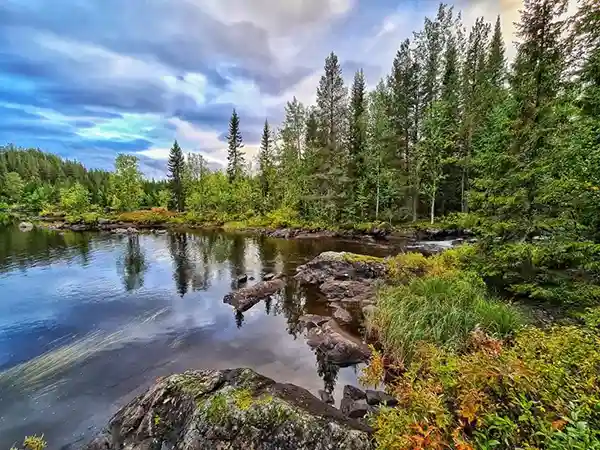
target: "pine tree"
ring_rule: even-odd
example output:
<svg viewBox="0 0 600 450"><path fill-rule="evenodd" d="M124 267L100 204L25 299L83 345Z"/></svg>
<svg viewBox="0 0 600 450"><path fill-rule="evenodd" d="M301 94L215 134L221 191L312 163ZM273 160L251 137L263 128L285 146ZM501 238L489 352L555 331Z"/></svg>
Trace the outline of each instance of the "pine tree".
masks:
<svg viewBox="0 0 600 450"><path fill-rule="evenodd" d="M499 15L494 28L494 32L489 47L489 52L486 61L487 78L492 88L499 90L504 87L506 76L506 68L505 49L501 26L501 20Z"/></svg>
<svg viewBox="0 0 600 450"><path fill-rule="evenodd" d="M363 71L359 70L355 74L351 92L349 122L349 178L353 185L354 195L357 193L357 188L365 174L366 121L367 117L366 104L366 84Z"/></svg>
<svg viewBox="0 0 600 450"><path fill-rule="evenodd" d="M294 97L292 101L287 103L285 109L285 116L281 131L281 144L278 155L280 174L281 174L279 186L281 193L282 201L285 206L293 207L297 205L300 199L302 188L300 181L301 173L301 160L305 147L305 131L306 113L304 105Z"/></svg>
<svg viewBox="0 0 600 450"><path fill-rule="evenodd" d="M461 141L462 145L460 157L461 170L460 193L461 212L468 212L467 194L470 188L469 183L471 160L473 152L473 142L478 139L477 135L481 127L482 118L488 113L488 107L492 106L486 100L492 85L496 80L488 82L488 77L500 78L498 58L503 61L498 45L502 44L502 35L495 35L494 39L500 38L500 41L493 42L492 51L490 55L490 66L487 65L487 43L490 31L489 25L480 17L476 21L470 32L468 43L467 52L462 71L462 95L463 111L461 135ZM496 33L500 32L499 19L496 26Z"/></svg>
<svg viewBox="0 0 600 450"><path fill-rule="evenodd" d="M510 80L511 97L506 99L495 111L497 116L491 124L496 130L493 134L497 142L486 138L488 154L482 154L479 159L483 162L478 186L481 210L486 214L511 223L509 237L526 238L536 231L551 214L551 205L544 191L553 183L551 169L561 164L556 159L556 148L559 126L557 113L558 95L564 86L563 79L566 59L564 33L566 24L562 17L567 7L567 0L526 0L517 29L518 42L517 51Z"/></svg>
<svg viewBox="0 0 600 450"><path fill-rule="evenodd" d="M332 52L325 60L324 74L321 78L317 91L317 114L319 129L318 170L314 175L314 194L321 205L320 212L327 220L334 221L339 219L345 204L346 198L345 188L347 184L346 170L347 160L347 154L344 144L346 139L347 119L346 90L337 56Z"/></svg>
<svg viewBox="0 0 600 450"><path fill-rule="evenodd" d="M227 173L230 184L242 176L244 172L244 152L242 151L243 143L240 127L240 122L239 117L235 109L234 109L231 116L229 124L228 145L228 162Z"/></svg>
<svg viewBox="0 0 600 450"><path fill-rule="evenodd" d="M183 153L176 139L170 151L168 163L168 174L171 185L171 190L177 211L182 212L185 207L184 174L185 168L185 162Z"/></svg>
<svg viewBox="0 0 600 450"><path fill-rule="evenodd" d="M261 142L259 157L259 177L262 195L264 202L267 206L270 202L270 198L273 194L274 182L274 155L272 137L271 131L269 125L268 120L265 120Z"/></svg>

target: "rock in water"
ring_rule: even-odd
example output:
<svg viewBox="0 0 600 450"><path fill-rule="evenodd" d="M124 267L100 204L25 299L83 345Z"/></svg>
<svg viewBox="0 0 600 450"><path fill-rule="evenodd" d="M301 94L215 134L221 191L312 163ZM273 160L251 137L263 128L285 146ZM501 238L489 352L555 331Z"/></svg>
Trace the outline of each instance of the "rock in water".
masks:
<svg viewBox="0 0 600 450"><path fill-rule="evenodd" d="M348 325L352 323L353 322L353 318L352 316L347 310L340 306L336 304L332 305L334 310L332 315L333 317L339 324L344 325Z"/></svg>
<svg viewBox="0 0 600 450"><path fill-rule="evenodd" d="M248 277L245 273L244 275L239 276L237 280L238 284L243 284L247 282L248 281Z"/></svg>
<svg viewBox="0 0 600 450"><path fill-rule="evenodd" d="M324 252L309 262L297 268L297 272L296 279L305 284L319 285L329 280L355 280L374 279L384 277L386 273L386 266L383 259L344 252Z"/></svg>
<svg viewBox="0 0 600 450"><path fill-rule="evenodd" d="M307 333L307 344L313 349L321 351L325 356L326 361L332 364L344 367L368 361L371 354L369 347L358 339L342 330L334 319L327 322L309 329Z"/></svg>
<svg viewBox="0 0 600 450"><path fill-rule="evenodd" d="M262 300L266 299L280 291L286 285L283 279L275 279L273 280L260 282L254 285L237 290L225 296L223 301L235 307L238 311L243 312L247 311L253 306Z"/></svg>
<svg viewBox="0 0 600 450"><path fill-rule="evenodd" d="M265 450L324 450L329 449L352 450L372 450L371 428L366 425L346 417L338 410L324 403L302 388L289 384L281 384L247 369L235 369L220 371L205 370L188 372L163 379L120 410L111 420L105 431L84 448L87 450L115 450L120 449L137 450L160 449L197 450L232 449Z"/></svg>
<svg viewBox="0 0 600 450"><path fill-rule="evenodd" d="M33 230L34 227L32 223L28 222L21 222L19 225L19 227L20 231L27 232Z"/></svg>

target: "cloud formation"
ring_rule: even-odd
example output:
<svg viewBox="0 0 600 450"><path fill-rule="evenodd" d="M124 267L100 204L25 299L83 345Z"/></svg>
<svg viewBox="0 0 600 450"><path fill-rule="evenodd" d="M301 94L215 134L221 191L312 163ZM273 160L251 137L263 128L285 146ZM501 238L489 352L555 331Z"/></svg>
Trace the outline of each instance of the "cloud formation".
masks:
<svg viewBox="0 0 600 450"><path fill-rule="evenodd" d="M313 102L325 56L332 50L339 54L347 80L358 67L364 67L370 86L388 71L400 41L420 28L424 16L435 13L438 4L432 0L291 0L102 0L4 0L0 5L0 132L4 142L43 148L97 167L110 168L117 152L138 153L145 171L152 176L161 176L171 142L177 138L185 151L200 152L216 166L225 163L227 122L234 106L238 111L249 157L256 153L263 122L267 118L275 125L281 120L285 102L294 96L306 103ZM521 0L457 0L457 6L464 8L467 17L480 12L490 15L500 13L513 14Z"/></svg>

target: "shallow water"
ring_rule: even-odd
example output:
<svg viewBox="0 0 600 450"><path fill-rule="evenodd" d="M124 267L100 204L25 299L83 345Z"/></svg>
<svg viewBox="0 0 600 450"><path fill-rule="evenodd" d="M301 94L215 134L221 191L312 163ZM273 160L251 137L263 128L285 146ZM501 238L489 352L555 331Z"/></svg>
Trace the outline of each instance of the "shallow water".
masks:
<svg viewBox="0 0 600 450"><path fill-rule="evenodd" d="M279 381L300 385L317 395L320 388L332 391L338 404L344 384L357 384L358 367L340 369L325 363L308 347L297 320L304 313L326 314L330 312L320 299L289 282L282 295L269 302L261 302L243 315L236 316L231 306L223 303L223 296L231 291L239 275L245 274L258 280L265 273L282 271L293 275L297 266L326 250L342 250L381 256L396 252L392 249L334 240L278 240L261 237L209 232L158 235L118 236L109 234L57 232L38 230L27 233L11 230L0 230L0 448L8 448L28 434L44 433L50 449L77 448L100 430L116 410L160 376L189 369L250 367Z"/></svg>

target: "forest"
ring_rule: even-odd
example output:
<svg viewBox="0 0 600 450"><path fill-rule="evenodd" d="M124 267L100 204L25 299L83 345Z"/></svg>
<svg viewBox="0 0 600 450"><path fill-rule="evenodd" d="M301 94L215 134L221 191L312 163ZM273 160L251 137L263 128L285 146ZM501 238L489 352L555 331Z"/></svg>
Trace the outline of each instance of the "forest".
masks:
<svg viewBox="0 0 600 450"><path fill-rule="evenodd" d="M376 436L381 448L486 448L524 448L583 449L600 448L600 387L596 378L600 364L600 231L600 1L581 0L576 15L567 16L568 0L526 0L516 30L515 57L508 60L500 16L494 24L479 18L467 31L457 10L443 3L434 18L426 18L421 29L400 44L388 75L369 90L362 69L355 73L351 86L346 86L338 57L333 52L326 58L314 105L304 105L294 98L286 104L284 122L275 127L265 120L258 160L250 161L244 150L239 116L234 109L229 124L227 169L213 172L199 153L188 153L175 142L171 150L166 181L144 180L134 155L118 155L113 172L95 171L40 151L5 147L0 151L1 198L7 211L16 206L41 213L62 212L76 220L94 220L107 211L136 213L140 208L171 209L177 221L199 224L234 224L239 227L305 227L310 228L361 227L451 227L471 230L478 242L431 259L401 255L396 273L402 283L384 293L372 324L382 344L367 374L380 380L382 366L391 359L402 362L403 374L395 387L406 408L379 415ZM515 308L494 303L497 296L560 318L547 329L520 327ZM443 324L435 331L404 325L430 321L436 316ZM451 299L462 301L458 310L427 307L434 299L440 306ZM466 326L476 334L456 331Z"/></svg>

